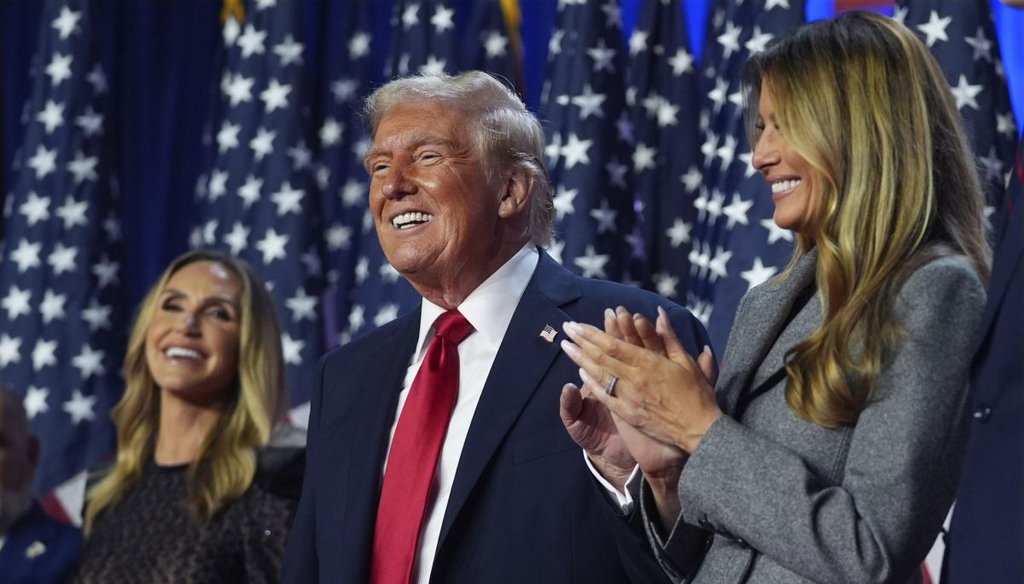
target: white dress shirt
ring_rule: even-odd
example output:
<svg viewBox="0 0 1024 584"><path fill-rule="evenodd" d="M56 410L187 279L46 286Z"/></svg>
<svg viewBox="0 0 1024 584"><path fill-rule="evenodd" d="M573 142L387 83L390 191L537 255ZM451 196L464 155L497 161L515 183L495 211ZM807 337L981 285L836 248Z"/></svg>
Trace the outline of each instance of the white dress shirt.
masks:
<svg viewBox="0 0 1024 584"><path fill-rule="evenodd" d="M519 301L540 259L535 245L528 244L473 291L457 308L475 329L458 347L460 366L460 381L457 398L441 450L435 478L436 492L428 507L419 540L412 582L425 584L429 579L443 520L463 447L486 380ZM424 299L422 303L418 345L407 370L395 418L390 431L389 447L412 383L421 365L428 346L434 335L433 322L446 310Z"/></svg>

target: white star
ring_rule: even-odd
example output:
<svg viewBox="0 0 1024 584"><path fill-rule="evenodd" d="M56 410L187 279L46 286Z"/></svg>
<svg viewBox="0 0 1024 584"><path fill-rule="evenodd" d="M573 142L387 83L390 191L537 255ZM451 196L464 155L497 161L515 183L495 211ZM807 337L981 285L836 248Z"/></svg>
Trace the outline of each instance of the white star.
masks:
<svg viewBox="0 0 1024 584"><path fill-rule="evenodd" d="M992 51L993 43L985 36L983 28L979 26L975 37L965 37L964 41L974 49L973 56L973 60L976 61L980 58L993 62Z"/></svg>
<svg viewBox="0 0 1024 584"><path fill-rule="evenodd" d="M40 266L39 254L41 249L41 244L37 243L31 243L22 237L17 248L11 252L10 256L18 266L18 272L23 273L28 269Z"/></svg>
<svg viewBox="0 0 1024 584"><path fill-rule="evenodd" d="M301 285L297 288L295 296L290 298L285 301L286 306L292 313L292 318L293 322L298 322L304 319L315 321L316 317L315 311L318 299L314 296L309 296Z"/></svg>
<svg viewBox="0 0 1024 584"><path fill-rule="evenodd" d="M728 85L729 87L728 81L723 78L717 78L715 82L715 86L707 95L709 99L713 102L714 106L713 110L715 114L718 114L727 101Z"/></svg>
<svg viewBox="0 0 1024 584"><path fill-rule="evenodd" d="M629 53L631 56L635 56L647 50L647 44L649 36L648 32L636 28L631 35L628 42L629 48Z"/></svg>
<svg viewBox="0 0 1024 584"><path fill-rule="evenodd" d="M712 196L705 206L705 210L711 218L711 223L714 223L722 213L722 204L724 201L725 196L716 189L712 192Z"/></svg>
<svg viewBox="0 0 1024 584"><path fill-rule="evenodd" d="M290 85L284 84L280 84L276 79L272 79L267 89L260 93L260 98L265 104L265 111L269 113L279 108L285 108L288 104L288 95L292 89Z"/></svg>
<svg viewBox="0 0 1024 584"><path fill-rule="evenodd" d="M317 277L321 275L322 271L322 265L319 254L315 247L311 246L301 257L301 261L306 268L307 275Z"/></svg>
<svg viewBox="0 0 1024 584"><path fill-rule="evenodd" d="M11 337L5 333L0 335L0 368L4 368L11 363L15 363L20 362L20 351L21 339L16 337Z"/></svg>
<svg viewBox="0 0 1024 584"><path fill-rule="evenodd" d="M94 93L98 95L106 93L108 89L107 78L100 64L97 63L93 69L86 77L88 83L92 86Z"/></svg>
<svg viewBox="0 0 1024 584"><path fill-rule="evenodd" d="M251 230L241 223L236 221L231 231L224 236L223 240L229 247L233 255L239 255L247 246L248 236Z"/></svg>
<svg viewBox="0 0 1024 584"><path fill-rule="evenodd" d="M978 159L984 170L985 180L990 182L1000 180L1002 177L1004 163L997 153L994 145L990 147L988 156L979 156Z"/></svg>
<svg viewBox="0 0 1024 584"><path fill-rule="evenodd" d="M79 389L75 389L70 399L63 404L62 409L72 418L72 424L76 425L84 421L91 421L95 419L95 413L92 411L96 401L96 396L84 396Z"/></svg>
<svg viewBox="0 0 1024 584"><path fill-rule="evenodd" d="M60 85L62 81L68 79L72 76L71 65L73 59L71 55L65 56L58 53L54 53L53 57L45 69L46 74L51 78L51 83L55 86Z"/></svg>
<svg viewBox="0 0 1024 584"><path fill-rule="evenodd" d="M742 30L731 22L727 22L725 31L721 35L717 37L717 41L723 48L723 56L726 60L731 56L733 52L737 52L740 50L739 39Z"/></svg>
<svg viewBox="0 0 1024 584"><path fill-rule="evenodd" d="M1013 113L1011 111L1004 114L996 114L996 118L997 132L1000 134L1012 139L1016 136L1016 130Z"/></svg>
<svg viewBox="0 0 1024 584"><path fill-rule="evenodd" d="M965 76L960 74L957 86L950 88L955 98L958 110L967 105L978 111L979 105L975 98L983 91L983 85L973 85L969 84Z"/></svg>
<svg viewBox="0 0 1024 584"><path fill-rule="evenodd" d="M952 17L939 18L937 11L932 10L929 19L927 23L919 25L916 28L926 35L926 44L930 49L937 40L948 41L948 37L946 33L946 27L952 22Z"/></svg>
<svg viewBox="0 0 1024 584"><path fill-rule="evenodd" d="M786 9L790 9L789 0L766 0L765 11L770 10L776 7L781 7Z"/></svg>
<svg viewBox="0 0 1024 584"><path fill-rule="evenodd" d="M693 64L694 60L692 55L684 49L680 47L672 57L668 59L668 63L672 69L674 75L679 76L685 73L693 71Z"/></svg>
<svg viewBox="0 0 1024 584"><path fill-rule="evenodd" d="M672 226L666 230L665 235L668 237L673 248L678 248L681 244L690 242L692 225L683 221L682 219L676 218Z"/></svg>
<svg viewBox="0 0 1024 584"><path fill-rule="evenodd" d="M494 59L505 56L507 52L508 38L497 31L487 31L482 40L485 51L486 58L490 59Z"/></svg>
<svg viewBox="0 0 1024 584"><path fill-rule="evenodd" d="M760 257L755 257L753 266L748 270L741 272L741 277L748 282L748 290L768 280L776 274L777 270L775 267L764 265Z"/></svg>
<svg viewBox="0 0 1024 584"><path fill-rule="evenodd" d="M354 269L355 280L357 284L361 284L365 281L369 274L368 259L364 256L360 256Z"/></svg>
<svg viewBox="0 0 1024 584"><path fill-rule="evenodd" d="M256 247L263 255L262 260L264 264L268 264L277 259L281 259L286 258L285 247L289 240L288 234L278 234L272 227L266 231L264 238L257 242Z"/></svg>
<svg viewBox="0 0 1024 584"><path fill-rule="evenodd" d="M256 0L257 8L258 10L262 10L267 8L272 7L277 5L277 0Z"/></svg>
<svg viewBox="0 0 1024 584"><path fill-rule="evenodd" d="M370 51L372 36L365 32L359 32L352 36L348 44L349 56L351 60L355 60L369 54Z"/></svg>
<svg viewBox="0 0 1024 584"><path fill-rule="evenodd" d="M365 310L362 306L357 304L352 307L348 316L347 322L350 333L356 331L364 325L365 321Z"/></svg>
<svg viewBox="0 0 1024 584"><path fill-rule="evenodd" d="M261 54L265 52L264 42L267 33L256 30L251 24L247 24L244 33L238 38L237 42L242 50L242 57L247 58L255 54Z"/></svg>
<svg viewBox="0 0 1024 584"><path fill-rule="evenodd" d="M656 167L655 159L657 155L657 148L653 147L649 147L642 142L637 144L632 156L634 170L639 173L647 169L652 169Z"/></svg>
<svg viewBox="0 0 1024 584"><path fill-rule="evenodd" d="M284 67L294 63L300 65L304 62L302 57L304 48L302 43L296 42L292 34L288 34L282 42L275 46L272 50L280 59L280 65Z"/></svg>
<svg viewBox="0 0 1024 584"><path fill-rule="evenodd" d="M906 26L906 18L909 11L909 7L902 6L898 6L894 8L893 20L901 24L902 25Z"/></svg>
<svg viewBox="0 0 1024 584"><path fill-rule="evenodd" d="M100 305L97 299L93 298L87 308L82 311L81 318L89 324L90 332L95 332L101 329L111 330L111 325L110 318L112 310L110 306L104 305Z"/></svg>
<svg viewBox="0 0 1024 584"><path fill-rule="evenodd" d="M83 114L75 118L75 124L82 129L83 133L88 137L92 137L103 132L103 116L95 112L89 105Z"/></svg>
<svg viewBox="0 0 1024 584"><path fill-rule="evenodd" d="M304 142L300 142L295 146L288 149L287 154L292 160L292 168L295 170L303 170L311 166L312 156L311 152Z"/></svg>
<svg viewBox="0 0 1024 584"><path fill-rule="evenodd" d="M292 188L289 181L286 181L278 192L271 194L271 199L277 207L277 212L278 216L284 216L291 212L298 214L301 212L301 202L305 194L304 190Z"/></svg>
<svg viewBox="0 0 1024 584"><path fill-rule="evenodd" d="M114 216L112 215L105 219L102 226L104 231L106 232L109 240L114 241L120 241L122 233L120 221Z"/></svg>
<svg viewBox="0 0 1024 584"><path fill-rule="evenodd" d="M548 164L553 167L557 164L561 151L561 134L555 131L552 135L550 140L545 147L545 154L548 159Z"/></svg>
<svg viewBox="0 0 1024 584"><path fill-rule="evenodd" d="M332 146L338 143L341 138L343 130L343 126L329 116L324 122L319 131L319 137L322 145L327 146Z"/></svg>
<svg viewBox="0 0 1024 584"><path fill-rule="evenodd" d="M350 246L352 234L351 228L340 224L335 224L328 229L326 233L326 238L328 249L334 251L341 249L348 249Z"/></svg>
<svg viewBox="0 0 1024 584"><path fill-rule="evenodd" d="M582 94L575 96L571 99L572 104L580 108L579 115L580 119L584 120L593 115L599 118L603 118L604 116L602 105L606 98L606 94L598 94L593 92L589 84L585 84L583 88Z"/></svg>
<svg viewBox="0 0 1024 584"><path fill-rule="evenodd" d="M418 70L418 74L426 76L438 76L444 74L447 65L446 60L437 58L435 55L429 55L426 62Z"/></svg>
<svg viewBox="0 0 1024 584"><path fill-rule="evenodd" d="M594 73L606 70L611 73L615 72L613 61L615 54L615 49L607 47L603 38L600 38L596 46L587 50L587 54L594 60L593 69Z"/></svg>
<svg viewBox="0 0 1024 584"><path fill-rule="evenodd" d="M622 29L621 11L617 0L608 0L600 9L605 13L606 17L605 26L608 28ZM583 5L586 3L585 1L579 4Z"/></svg>
<svg viewBox="0 0 1024 584"><path fill-rule="evenodd" d="M248 78L239 73L235 73L231 78L230 82L225 85L224 91L229 98L232 107L244 102L250 102L252 98L252 90L254 83L254 78ZM230 125L225 119L224 126Z"/></svg>
<svg viewBox="0 0 1024 584"><path fill-rule="evenodd" d="M301 353L305 346L305 341L297 339L293 339L289 333L285 332L281 336L282 347L286 363L292 365L302 365L302 360Z"/></svg>
<svg viewBox="0 0 1024 584"><path fill-rule="evenodd" d="M728 167L733 162L735 155L735 151L738 143L736 139L733 135L727 135L723 144L717 149L716 154L722 161L722 167Z"/></svg>
<svg viewBox="0 0 1024 584"><path fill-rule="evenodd" d="M719 278L724 278L728 277L728 272L726 266L727 263L731 258L734 252L725 250L719 246L713 259L708 264L708 268L711 273L710 281L714 282Z"/></svg>
<svg viewBox="0 0 1024 584"><path fill-rule="evenodd" d="M68 6L62 6L61 11L58 17L52 21L52 27L58 31L61 39L66 40L70 35L78 30L78 23L82 16L81 12L72 11Z"/></svg>
<svg viewBox="0 0 1024 584"><path fill-rule="evenodd" d="M546 251L558 264L563 264L562 256L562 252L564 248L564 242L553 239Z"/></svg>
<svg viewBox="0 0 1024 584"><path fill-rule="evenodd" d="M19 212L24 215L29 226L35 225L37 222L47 220L50 216L49 210L50 200L48 197L40 197L34 192L30 192L27 197L27 200L19 206Z"/></svg>
<svg viewBox="0 0 1024 584"><path fill-rule="evenodd" d="M209 195L209 199L213 201L227 193L227 186L226 184L229 177L229 172L222 170L216 169L211 172L207 191Z"/></svg>
<svg viewBox="0 0 1024 584"><path fill-rule="evenodd" d="M93 265L92 272L97 278L99 287L103 288L118 282L119 263L111 261L105 254L98 262Z"/></svg>
<svg viewBox="0 0 1024 584"><path fill-rule="evenodd" d="M43 110L36 115L36 120L42 123L47 134L50 134L64 123L64 106L48 99Z"/></svg>
<svg viewBox="0 0 1024 584"><path fill-rule="evenodd" d="M665 99L661 99L658 105L657 112L658 127L663 128L676 125L678 123L677 116L680 108Z"/></svg>
<svg viewBox="0 0 1024 584"><path fill-rule="evenodd" d="M259 200L261 196L261 190L263 183L263 179L257 178L253 175L249 175L244 183L238 190L238 195L243 201L244 208L248 209L251 205Z"/></svg>
<svg viewBox="0 0 1024 584"><path fill-rule="evenodd" d="M623 189L628 189L626 178L629 170L628 166L619 162L617 158L612 158L609 162L605 164L605 169L609 176L610 183Z"/></svg>
<svg viewBox="0 0 1024 584"><path fill-rule="evenodd" d="M759 26L755 26L751 37L744 45L751 55L753 55L764 51L770 41L774 38L772 34L766 32L762 32Z"/></svg>
<svg viewBox="0 0 1024 584"><path fill-rule="evenodd" d="M677 288L679 281L679 279L666 272L655 273L652 277L659 295L669 298L674 298L677 294Z"/></svg>
<svg viewBox="0 0 1024 584"><path fill-rule="evenodd" d="M777 225L773 219L769 218L760 220L760 224L769 231L767 238L767 243L772 244L779 240L783 240L787 242L793 242L793 237L792 232Z"/></svg>
<svg viewBox="0 0 1024 584"><path fill-rule="evenodd" d="M386 303L381 306L374 317L374 325L378 327L382 326L394 320L398 314L398 306L393 303Z"/></svg>
<svg viewBox="0 0 1024 584"><path fill-rule="evenodd" d="M339 194L343 205L347 207L351 207L363 202L366 196L366 185L358 180L354 179L349 179L341 188Z"/></svg>
<svg viewBox="0 0 1024 584"><path fill-rule="evenodd" d="M418 15L419 5L418 3L414 3L407 6L406 7L401 16L401 21L403 28L407 31L411 28L419 23L419 19Z"/></svg>
<svg viewBox="0 0 1024 584"><path fill-rule="evenodd" d="M90 345L83 345L81 352L72 359L72 363L75 368L79 369L82 379L87 379L93 375L104 375L106 370L102 363L104 356L104 351L100 350L94 350Z"/></svg>
<svg viewBox="0 0 1024 584"><path fill-rule="evenodd" d="M454 15L454 10L441 5L437 5L434 13L430 20L435 30L435 34L440 34L449 29L454 29L454 23L453 19Z"/></svg>
<svg viewBox="0 0 1024 584"><path fill-rule="evenodd" d="M74 183L78 185L85 181L96 181L98 178L96 167L98 163L98 158L94 156L85 157L81 151L76 152L74 159L67 164L67 169L73 176Z"/></svg>
<svg viewBox="0 0 1024 584"><path fill-rule="evenodd" d="M679 178L683 184L688 193L695 192L700 185L703 179L701 171L695 166L691 166L689 170Z"/></svg>
<svg viewBox="0 0 1024 584"><path fill-rule="evenodd" d="M50 150L46 149L42 144L38 145L36 153L29 159L28 166L34 170L36 179L41 179L56 169L56 161L57 149Z"/></svg>
<svg viewBox="0 0 1024 584"><path fill-rule="evenodd" d="M48 389L30 385L27 390L23 403L27 417L31 420L38 414L47 412L49 409L47 402L49 391Z"/></svg>
<svg viewBox="0 0 1024 584"><path fill-rule="evenodd" d="M57 242L54 250L48 257L47 262L53 269L54 275L58 275L65 271L69 272L75 269L76 265L75 258L77 251L77 247L66 247L62 242Z"/></svg>
<svg viewBox="0 0 1024 584"><path fill-rule="evenodd" d="M216 240L216 233L219 223L216 219L209 219L202 227L201 240L208 246L213 245Z"/></svg>
<svg viewBox="0 0 1024 584"><path fill-rule="evenodd" d="M38 372L44 367L56 364L55 352L57 347L57 341L38 339L32 353L33 369Z"/></svg>
<svg viewBox="0 0 1024 584"><path fill-rule="evenodd" d="M578 193L578 189L566 189L565 185L559 184L557 190L553 199L553 203L556 214L557 220L561 221L565 216L574 213L574 207L573 202Z"/></svg>
<svg viewBox="0 0 1024 584"><path fill-rule="evenodd" d="M731 203L723 209L723 213L728 219L726 229L732 229L735 224L739 223L744 225L748 225L747 213L752 206L754 202L753 200L743 200L738 193L734 193L733 198Z"/></svg>
<svg viewBox="0 0 1024 584"><path fill-rule="evenodd" d="M254 157L257 162L261 160L273 150L273 142L276 137L276 132L269 131L264 128L259 128L257 132L257 136L250 141L249 145L253 152Z"/></svg>
<svg viewBox="0 0 1024 584"><path fill-rule="evenodd" d="M31 313L30 301L32 294L31 289L21 289L13 284L5 298L0 302L0 306L7 311L7 315L8 321L13 321L21 315L25 315Z"/></svg>
<svg viewBox="0 0 1024 584"><path fill-rule="evenodd" d="M597 254L594 249L593 245L588 245L585 250L585 254L577 257L573 261L574 265L578 267L582 272L583 277L589 277L606 278L604 267L609 260L609 256L604 254Z"/></svg>
<svg viewBox="0 0 1024 584"><path fill-rule="evenodd" d="M591 217L598 223L597 228L597 233L614 232L616 231L615 221L617 216L617 212L609 207L607 199L602 199L601 206L590 210Z"/></svg>
<svg viewBox="0 0 1024 584"><path fill-rule="evenodd" d="M549 39L548 46L548 52L550 56L554 56L560 54L561 50L561 42L564 36L564 31L560 30L556 30Z"/></svg>
<svg viewBox="0 0 1024 584"><path fill-rule="evenodd" d="M389 283L394 283L398 281L400 275L396 269L389 263L385 262L379 267L378 272L382 281Z"/></svg>
<svg viewBox="0 0 1024 584"><path fill-rule="evenodd" d="M50 288L45 292L43 300L38 307L45 325L56 319L63 319L66 315L64 308L67 296L62 294L56 294Z"/></svg>
<svg viewBox="0 0 1024 584"><path fill-rule="evenodd" d="M341 79L331 84L331 91L335 99L338 103L349 101L355 96L358 89L358 82L352 79Z"/></svg>
<svg viewBox="0 0 1024 584"><path fill-rule="evenodd" d="M565 166L568 170L572 168L578 163L589 164L590 160L588 155L588 151L594 140L580 140L574 132L569 137L569 141L560 149L560 153L565 159Z"/></svg>

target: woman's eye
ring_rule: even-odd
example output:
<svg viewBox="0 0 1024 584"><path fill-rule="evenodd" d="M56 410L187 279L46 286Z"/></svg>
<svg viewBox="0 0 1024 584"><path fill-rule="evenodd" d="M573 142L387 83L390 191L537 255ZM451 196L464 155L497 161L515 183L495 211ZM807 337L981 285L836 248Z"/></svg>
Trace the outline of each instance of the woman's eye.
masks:
<svg viewBox="0 0 1024 584"><path fill-rule="evenodd" d="M180 306L178 305L177 301L173 300L167 300L161 305L161 309L167 311L175 312L180 310Z"/></svg>
<svg viewBox="0 0 1024 584"><path fill-rule="evenodd" d="M219 308L209 309L208 314L215 318L226 322L231 321L232 318L230 313L225 309Z"/></svg>

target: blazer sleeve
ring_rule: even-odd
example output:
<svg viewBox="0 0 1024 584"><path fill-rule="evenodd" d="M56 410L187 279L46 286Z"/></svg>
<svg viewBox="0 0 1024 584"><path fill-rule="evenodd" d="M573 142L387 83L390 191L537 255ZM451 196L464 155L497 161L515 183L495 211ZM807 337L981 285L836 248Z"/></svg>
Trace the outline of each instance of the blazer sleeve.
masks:
<svg viewBox="0 0 1024 584"><path fill-rule="evenodd" d="M897 297L893 313L905 330L890 364L877 378L874 396L853 427L848 432L849 448L830 477L817 475L795 452L724 415L709 429L685 467L678 487L682 521L738 540L790 570L816 582L905 582L920 564L937 535L953 498L967 437L967 391L973 336L986 297L980 280L963 258L945 257L926 264L909 277Z"/></svg>

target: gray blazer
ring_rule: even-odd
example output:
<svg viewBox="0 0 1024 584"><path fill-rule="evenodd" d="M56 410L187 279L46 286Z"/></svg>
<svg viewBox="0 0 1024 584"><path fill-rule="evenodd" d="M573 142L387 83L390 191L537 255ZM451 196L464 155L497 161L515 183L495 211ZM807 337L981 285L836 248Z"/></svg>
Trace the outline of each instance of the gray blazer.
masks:
<svg viewBox="0 0 1024 584"><path fill-rule="evenodd" d="M874 398L853 426L828 429L798 418L785 402L785 378L748 402L739 419L734 418L744 388L755 388L783 366L784 352L811 333L821 318L821 306L816 295L786 325L787 314L802 290L813 284L816 252L802 258L789 279L769 282L750 291L740 304L715 390L724 415L709 430L687 462L679 481L680 519L666 539L654 522L657 516L646 488L641 500L649 537L665 571L676 581L700 583L920 582L920 565L934 541L953 499L967 436L967 388L973 336L985 299L984 287L964 257L948 255L925 264L910 276L898 295L894 311L906 331L890 366L879 375Z"/></svg>

